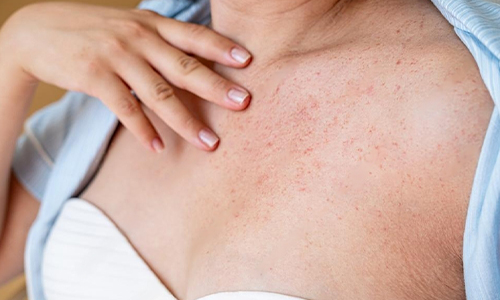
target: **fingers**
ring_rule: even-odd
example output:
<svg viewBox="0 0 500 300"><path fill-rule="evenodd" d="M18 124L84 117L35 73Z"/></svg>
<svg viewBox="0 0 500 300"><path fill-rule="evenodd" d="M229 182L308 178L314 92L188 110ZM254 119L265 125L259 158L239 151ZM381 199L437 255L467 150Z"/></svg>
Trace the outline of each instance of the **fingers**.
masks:
<svg viewBox="0 0 500 300"><path fill-rule="evenodd" d="M172 83L180 88L191 92L202 98L227 108L234 110L244 110L248 105L251 98L250 94L243 88L225 79L204 65L196 59L169 45L159 38L144 40L143 54L151 65L166 78Z"/></svg>
<svg viewBox="0 0 500 300"><path fill-rule="evenodd" d="M100 93L99 97L117 116L121 123L137 137L145 147L157 153L161 152L164 148L164 145L160 137L142 109L140 104L120 78L115 75L110 75L106 78L99 79L105 84L101 85L104 87Z"/></svg>
<svg viewBox="0 0 500 300"><path fill-rule="evenodd" d="M161 75L156 72L146 61L133 57L127 59L127 64L119 70L120 75L123 79L134 91L145 105L153 111L157 115L171 128L182 137L189 142L201 149L209 151L213 150L218 146L219 139L213 132L202 123L194 117L191 113L175 95L174 90Z"/></svg>
<svg viewBox="0 0 500 300"><path fill-rule="evenodd" d="M162 38L177 48L185 52L190 53L227 66L238 68L246 67L251 62L251 54L245 49L229 39L202 25L183 22L174 19L164 18L159 18L155 24L158 32Z"/></svg>
<svg viewBox="0 0 500 300"><path fill-rule="evenodd" d="M117 115L121 122L150 149L162 150L163 144L155 129L143 111L140 102L147 106L173 130L186 140L201 149L209 151L217 148L220 139L210 129L194 117L191 113L176 96L170 83L178 87L189 91L204 99L233 110L243 110L248 106L251 96L245 89L225 79L185 52L228 66L238 68L246 67L252 60L250 53L232 41L203 26L181 22L151 13L141 12L142 16L124 28L124 36L134 36L135 44L118 44L117 53L109 62L114 70L113 77L107 80L110 86L99 96ZM135 99L129 90L133 89L140 100Z"/></svg>

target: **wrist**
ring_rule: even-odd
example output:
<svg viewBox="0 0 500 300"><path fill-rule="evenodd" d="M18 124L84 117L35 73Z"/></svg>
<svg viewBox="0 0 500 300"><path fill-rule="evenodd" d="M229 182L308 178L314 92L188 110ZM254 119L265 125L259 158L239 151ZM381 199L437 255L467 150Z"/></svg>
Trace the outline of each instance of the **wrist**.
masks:
<svg viewBox="0 0 500 300"><path fill-rule="evenodd" d="M21 66L10 60L1 53L0 56L0 90L2 90L3 96L3 101L19 103L20 102L25 103L29 106L33 95L38 85L39 81L35 78L23 70Z"/></svg>
<svg viewBox="0 0 500 300"><path fill-rule="evenodd" d="M26 71L20 64L16 63L14 58L10 56L6 55L0 51L0 80L4 82L14 82L18 85L23 86L27 88L35 87L39 84L39 80Z"/></svg>
<svg viewBox="0 0 500 300"><path fill-rule="evenodd" d="M3 32L0 32L0 75L1 80L6 81L13 81L19 82L28 86L31 85L37 85L39 81L27 71L21 63L21 60L19 56L19 52L14 43L9 41L3 34Z"/></svg>
<svg viewBox="0 0 500 300"><path fill-rule="evenodd" d="M23 31L21 26L18 25L23 22L22 17L19 17L20 13L19 11L11 16L4 24L0 31L0 65L2 75L6 73L18 82L21 82L27 85L34 85L38 84L38 79L31 75L31 74L26 68L24 64L28 62L26 58L30 57L26 50L27 47L22 45L27 42L25 41L31 39ZM6 78L2 78L4 81ZM20 11L24 9L23 7Z"/></svg>

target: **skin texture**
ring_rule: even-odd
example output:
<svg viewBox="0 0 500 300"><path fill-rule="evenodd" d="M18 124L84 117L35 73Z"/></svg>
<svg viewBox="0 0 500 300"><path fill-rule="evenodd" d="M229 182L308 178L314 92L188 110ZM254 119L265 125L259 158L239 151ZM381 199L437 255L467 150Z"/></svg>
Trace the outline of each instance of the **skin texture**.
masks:
<svg viewBox="0 0 500 300"><path fill-rule="evenodd" d="M219 65L205 64L235 83L244 83L253 95L252 103L244 113L231 113L186 92L175 91L179 98L196 116L221 136L218 150L212 153L199 151L177 135L154 113L144 106L145 113L165 142L166 149L160 156L146 151L131 132L120 126L116 132L98 173L79 196L97 205L114 221L166 286L178 299L191 300L220 291L247 290L270 291L313 299L464 299L461 250L464 224L473 175L493 104L482 82L474 60L436 9L427 1L361 1L344 2L328 1L274 1L272 6L255 0L223 1L213 1L214 28L251 50L255 57L248 69L238 73ZM318 13L305 16L306 9Z"/></svg>
<svg viewBox="0 0 500 300"><path fill-rule="evenodd" d="M311 299L465 299L461 253L464 223L475 169L493 105L472 57L434 6L428 1L375 1L344 2L312 1L293 2L285 12L286 2L229 1L212 2L214 29L240 42L254 53L253 65L238 73L216 64L210 67L235 82L245 83L253 95L252 103L244 113L231 114L188 93L178 92L185 105L221 136L221 143L215 153L203 153L189 146L150 112L145 110L166 143L165 155L157 156L145 154L129 133L121 127L117 129L98 174L79 196L99 206L115 222L170 291L179 299L190 300L221 291L255 290L276 292ZM320 12L328 12L296 19L302 9ZM254 7L244 15L238 14L243 7ZM305 34L292 35L299 26Z"/></svg>
<svg viewBox="0 0 500 300"><path fill-rule="evenodd" d="M5 284L9 280L23 273L25 243L27 238L28 232L38 212L39 204L17 179L15 175L11 173L10 177L9 198L9 204L6 208L6 218L2 237L0 240L0 264L2 267L2 271L0 274L0 285Z"/></svg>
<svg viewBox="0 0 500 300"><path fill-rule="evenodd" d="M208 151L215 150L216 144L207 145L199 134L203 130L212 135L211 130L194 117L182 104L172 89L173 85L192 92L216 104L235 111L245 109L251 97L244 88L228 81L204 66L197 59L187 54L196 54L206 59L213 60L233 68L244 68L251 60L250 54L235 43L200 25L185 23L163 17L149 10L129 10L72 3L40 3L24 7L12 16L2 30L0 38L0 50L3 55L11 59L16 68L22 70L33 84L44 81L62 88L85 93L99 99L114 112L123 124L149 149L156 152L162 152L163 143L140 107L142 103L152 110L182 137L198 148ZM237 103L230 100L235 91L242 95ZM234 51L243 52L241 61L235 60ZM131 94L132 89L140 101Z"/></svg>
<svg viewBox="0 0 500 300"><path fill-rule="evenodd" d="M175 95L172 84L228 109L237 111L245 109L251 97L244 93L244 89L230 82L206 67L190 54L196 54L205 59L212 60L232 68L244 68L250 63L251 57L241 46L203 26L180 22L160 16L154 12L141 10L129 10L72 3L40 3L24 7L9 18L0 31L0 83L3 93L0 103L0 115L5 123L0 130L0 142L3 155L0 161L0 278L0 284L22 272L22 259L25 237L38 209L38 202L11 175L11 164L15 146L35 90L39 81L44 81L62 88L79 91L98 98L113 111L128 130L149 150L155 153L161 152L163 145L156 131L142 110L141 104L153 110L167 124L191 144L205 151L214 151L218 142L206 144L199 133L210 134L211 130L194 117ZM230 102L233 89L239 90L239 103ZM132 88L142 103L131 94Z"/></svg>
<svg viewBox="0 0 500 300"><path fill-rule="evenodd" d="M0 87L5 92L0 102L0 120L4 123L0 127L0 146L3 154L0 160L0 265L0 285L23 271L22 260L24 245L23 236L27 235L27 227L20 224L31 224L38 207L38 202L22 188L20 192L13 187L14 183L11 174L11 164L17 139L22 129L22 122L26 117L31 99L36 87L28 78L13 65L11 60L7 60L5 56L0 55ZM5 241L11 241L8 246ZM10 196L15 196L16 200Z"/></svg>

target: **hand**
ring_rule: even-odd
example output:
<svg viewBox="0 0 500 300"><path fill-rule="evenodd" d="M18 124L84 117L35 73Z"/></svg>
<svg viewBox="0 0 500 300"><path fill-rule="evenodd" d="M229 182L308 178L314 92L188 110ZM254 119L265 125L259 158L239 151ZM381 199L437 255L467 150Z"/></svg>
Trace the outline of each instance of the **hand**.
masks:
<svg viewBox="0 0 500 300"><path fill-rule="evenodd" d="M210 151L217 147L218 139L213 132L193 116L175 95L171 84L231 110L244 110L248 105L251 96L245 89L223 78L186 53L191 54L235 68L244 68L250 63L251 57L247 51L230 40L201 25L186 23L163 17L151 11L133 9L129 10L72 3L36 3L21 9L10 18L0 33L0 55L7 55L36 82L43 81L70 90L82 92L98 98L116 114L121 123L152 151L160 152L164 147L163 142L142 109L141 105L131 92L132 89L141 101L182 137L199 148Z"/></svg>

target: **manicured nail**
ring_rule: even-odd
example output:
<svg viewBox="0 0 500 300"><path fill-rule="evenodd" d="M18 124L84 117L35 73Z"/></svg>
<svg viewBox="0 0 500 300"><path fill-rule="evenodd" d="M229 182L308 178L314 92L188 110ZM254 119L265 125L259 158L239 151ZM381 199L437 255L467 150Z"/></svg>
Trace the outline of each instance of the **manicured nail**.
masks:
<svg viewBox="0 0 500 300"><path fill-rule="evenodd" d="M228 98L234 102L239 105L241 105L249 96L248 92L247 92L243 90L233 88L229 90L228 94Z"/></svg>
<svg viewBox="0 0 500 300"><path fill-rule="evenodd" d="M231 57L239 63L243 64L247 62L250 59L251 55L246 51L237 47L236 47L231 50Z"/></svg>
<svg viewBox="0 0 500 300"><path fill-rule="evenodd" d="M152 145L153 149L158 153L160 153L162 152L164 148L164 144L163 143L159 138L155 138L154 140L153 138Z"/></svg>
<svg viewBox="0 0 500 300"><path fill-rule="evenodd" d="M219 138L211 131L207 129L202 129L199 133L199 137L202 142L210 148L213 148L219 140Z"/></svg>

